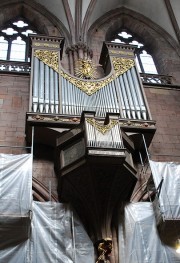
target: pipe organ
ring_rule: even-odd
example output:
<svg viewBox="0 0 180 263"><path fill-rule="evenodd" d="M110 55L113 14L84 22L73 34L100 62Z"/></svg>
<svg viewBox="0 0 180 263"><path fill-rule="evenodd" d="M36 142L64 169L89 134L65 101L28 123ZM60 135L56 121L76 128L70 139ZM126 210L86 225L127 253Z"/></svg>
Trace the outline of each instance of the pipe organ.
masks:
<svg viewBox="0 0 180 263"><path fill-rule="evenodd" d="M112 236L111 223L117 220L116 207L130 200L134 187L137 181L136 172L137 151L143 151L142 140L143 133L149 146L155 131L155 122L151 118L134 57L134 47L125 45L105 42L103 47L100 59L106 77L99 79L92 79L95 75L91 75L87 70L94 70L90 60L84 58L78 70L81 74L77 77L65 71L61 64L61 57L63 41L61 38L46 37L31 35L32 49L31 92L29 110L27 114L26 130L27 138L30 142L32 125L34 126L35 142L47 144L55 148L54 161L56 174L58 179L58 194L60 202L70 202L80 217L89 235L95 243Z"/></svg>
<svg viewBox="0 0 180 263"><path fill-rule="evenodd" d="M63 41L60 37L59 39L50 37L32 36L32 63L31 86L31 92L30 111L37 113L58 114L76 116L81 116L82 111L95 111L97 117L105 117L107 112L120 114L120 118L140 120L146 120L150 119L150 116L142 87L141 81L135 64L134 55L132 47L124 48L124 45L110 43L112 44L107 43L105 57L111 68L110 72L105 78L92 80L93 79L81 79L71 75L64 70L61 66L60 59L60 52Z"/></svg>

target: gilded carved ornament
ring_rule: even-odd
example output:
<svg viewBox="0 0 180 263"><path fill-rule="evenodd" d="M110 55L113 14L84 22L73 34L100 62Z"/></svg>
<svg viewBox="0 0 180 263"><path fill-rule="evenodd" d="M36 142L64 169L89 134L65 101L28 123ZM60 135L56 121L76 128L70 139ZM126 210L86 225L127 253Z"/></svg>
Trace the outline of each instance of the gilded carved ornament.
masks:
<svg viewBox="0 0 180 263"><path fill-rule="evenodd" d="M59 72L58 57L58 51L44 50L35 50L34 52L34 56L36 57L45 64L49 66L49 67L53 69L57 72Z"/></svg>
<svg viewBox="0 0 180 263"><path fill-rule="evenodd" d="M75 75L80 78L83 79L95 79L96 77L96 69L97 71L95 64L91 61L93 60L87 59L79 59L76 64L75 71Z"/></svg>
<svg viewBox="0 0 180 263"><path fill-rule="evenodd" d="M117 77L123 74L134 66L135 64L134 60L132 59L123 58L113 57L112 60L113 65L115 72L116 77Z"/></svg>
<svg viewBox="0 0 180 263"><path fill-rule="evenodd" d="M86 118L86 121L101 133L104 135L109 131L120 122L116 120L117 121L113 120L109 120L111 121L107 124L106 125L98 122L95 119L91 118Z"/></svg>
<svg viewBox="0 0 180 263"><path fill-rule="evenodd" d="M99 90L103 87L107 85L117 77L121 75L127 71L135 65L135 63L133 59L124 58L112 57L112 61L115 73L115 75L113 74L109 77L102 80L92 80L94 81L85 80L78 78L76 78L67 73L66 73L62 70L61 69L59 73L58 52L59 51L41 50L35 50L34 55L36 57L47 65L52 68L57 72L64 78L68 80L70 82L88 95L90 96Z"/></svg>
<svg viewBox="0 0 180 263"><path fill-rule="evenodd" d="M89 81L87 81L75 78L70 75L66 73L61 70L60 73L62 77L63 77L73 84L88 95L90 95L89 96L93 94L109 83L114 80L114 75L112 75L109 77L103 80Z"/></svg>

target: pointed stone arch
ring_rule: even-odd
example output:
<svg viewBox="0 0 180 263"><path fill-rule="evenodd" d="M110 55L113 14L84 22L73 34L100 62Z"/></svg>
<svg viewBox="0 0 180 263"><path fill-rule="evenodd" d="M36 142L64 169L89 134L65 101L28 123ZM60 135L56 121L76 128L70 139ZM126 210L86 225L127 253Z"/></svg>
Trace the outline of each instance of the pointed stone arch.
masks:
<svg viewBox="0 0 180 263"><path fill-rule="evenodd" d="M37 30L38 31L45 35L52 36L60 36L65 37L67 45L72 43L71 42L71 37L68 31L65 27L61 21L60 21L44 7L32 0L30 1L6 0L8 1L1 1L0 6L0 28L8 21L19 16L23 17L29 21Z"/></svg>
<svg viewBox="0 0 180 263"><path fill-rule="evenodd" d="M180 65L180 48L176 40L172 37L163 29L148 18L136 12L123 7L114 10L112 10L101 17L91 26L88 32L87 39L88 45L93 49L94 57L98 61L101 48L103 41L107 41L111 40L113 36L119 29L124 28L129 29L131 33L132 33L139 37L139 39L142 39L148 50L153 57L157 68L160 74L166 74L174 76L174 83L180 83L179 71Z"/></svg>

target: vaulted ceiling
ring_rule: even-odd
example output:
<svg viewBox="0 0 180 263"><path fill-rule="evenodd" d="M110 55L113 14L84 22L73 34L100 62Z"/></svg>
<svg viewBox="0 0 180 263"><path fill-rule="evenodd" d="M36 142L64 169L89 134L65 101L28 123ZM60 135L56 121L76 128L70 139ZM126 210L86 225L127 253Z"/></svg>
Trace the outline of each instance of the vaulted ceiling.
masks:
<svg viewBox="0 0 180 263"><path fill-rule="evenodd" d="M50 0L6 0L0 0L0 6L17 3L24 3L33 7L38 6L38 11L42 12L43 14L48 13L52 15L55 19L61 23L65 29L70 34L72 38L72 42L76 42L94 25L97 20L99 21L109 14L111 14L121 8L125 8L130 10L131 12L133 11L150 20L156 25L160 27L166 31L176 41L180 41L180 0L139 0Z"/></svg>
<svg viewBox="0 0 180 263"><path fill-rule="evenodd" d="M51 1L47 0L34 0L43 6L52 13L63 23L66 28L70 33L74 32L75 36L80 36L82 26L88 30L96 20L102 17L106 14L118 8L123 7L127 8L143 15L161 27L169 33L173 38L177 40L177 33L175 28L172 22L173 18L176 25L180 25L180 0L160 0L156 1L142 0L85 0L55 0Z"/></svg>

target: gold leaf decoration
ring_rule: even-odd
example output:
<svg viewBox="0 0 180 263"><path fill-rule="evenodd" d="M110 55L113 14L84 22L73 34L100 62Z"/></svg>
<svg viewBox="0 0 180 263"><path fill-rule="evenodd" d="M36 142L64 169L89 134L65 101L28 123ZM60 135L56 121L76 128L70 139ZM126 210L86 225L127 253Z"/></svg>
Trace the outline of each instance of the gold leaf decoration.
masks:
<svg viewBox="0 0 180 263"><path fill-rule="evenodd" d="M35 50L34 55L36 57L40 60L45 64L52 68L53 69L57 72L59 72L58 55L58 51L42 50Z"/></svg>
<svg viewBox="0 0 180 263"><path fill-rule="evenodd" d="M44 63L53 69L70 82L78 88L85 93L90 96L99 90L103 87L107 85L117 77L121 75L131 68L135 65L135 63L133 59L120 58L114 57L112 59L113 66L115 71L115 75L111 74L109 77L102 80L85 80L78 78L76 78L67 73L65 73L62 69L59 73L59 68L58 51L42 50L35 50L34 55L36 57ZM88 64L90 65L86 65L85 69L81 72L79 76L88 78L92 78L95 71L92 65Z"/></svg>
<svg viewBox="0 0 180 263"><path fill-rule="evenodd" d="M62 71L60 73L62 77L63 77L73 84L88 95L90 95L89 96L93 94L99 90L103 87L105 86L113 80L114 80L114 75L112 75L109 77L103 80L89 81L84 80L72 77L72 76Z"/></svg>
<svg viewBox="0 0 180 263"><path fill-rule="evenodd" d="M133 59L122 58L114 57L113 56L112 61L115 72L116 77L117 77L123 74L135 65L135 63Z"/></svg>
<svg viewBox="0 0 180 263"><path fill-rule="evenodd" d="M95 79L96 77L96 67L94 63L89 59L79 59L76 64L75 73L76 76L82 79Z"/></svg>
<svg viewBox="0 0 180 263"><path fill-rule="evenodd" d="M109 53L112 54L123 55L134 56L133 50L132 52L123 51L119 50L109 50Z"/></svg>
<svg viewBox="0 0 180 263"><path fill-rule="evenodd" d="M105 133L109 131L120 122L113 120L111 120L107 125L97 122L95 119L91 118L87 118L86 121L91 125L97 129L98 131L104 135Z"/></svg>

